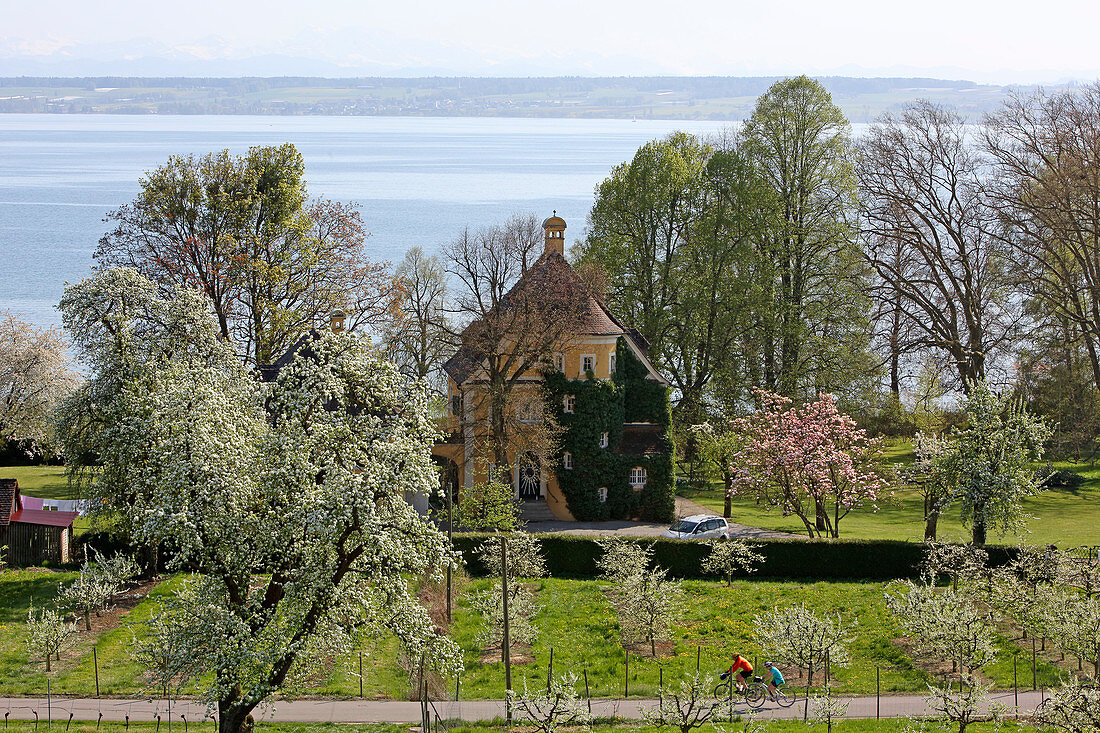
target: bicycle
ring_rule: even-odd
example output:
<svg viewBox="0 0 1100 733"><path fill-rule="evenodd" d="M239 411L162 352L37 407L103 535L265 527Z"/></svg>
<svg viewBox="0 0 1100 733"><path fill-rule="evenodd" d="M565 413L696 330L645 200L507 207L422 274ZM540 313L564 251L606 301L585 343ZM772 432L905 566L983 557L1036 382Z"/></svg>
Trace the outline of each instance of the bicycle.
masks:
<svg viewBox="0 0 1100 733"><path fill-rule="evenodd" d="M753 682L746 684L745 689L737 694L744 697L747 704L754 709L761 707L767 699L771 699L771 694L767 684L763 683L763 678L759 676L754 676ZM791 687L789 691L785 685L776 689L775 700L779 706L786 708L792 706L797 699L797 692ZM718 684L714 691L714 698L719 699L724 699L730 696L731 679Z"/></svg>
<svg viewBox="0 0 1100 733"><path fill-rule="evenodd" d="M757 709L763 705L764 701L768 695L767 686L763 684L763 678L759 676L754 676L753 681L745 684L744 689L737 692L738 696L744 698L749 707ZM725 699L731 697L733 681L733 675L730 678L719 683L714 690L714 698L719 699Z"/></svg>

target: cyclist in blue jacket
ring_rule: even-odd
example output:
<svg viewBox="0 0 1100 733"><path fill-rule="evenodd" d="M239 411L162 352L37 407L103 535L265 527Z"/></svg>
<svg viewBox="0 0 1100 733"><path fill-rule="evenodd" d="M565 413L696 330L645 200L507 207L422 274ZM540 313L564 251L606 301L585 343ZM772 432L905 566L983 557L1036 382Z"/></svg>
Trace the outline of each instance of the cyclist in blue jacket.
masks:
<svg viewBox="0 0 1100 733"><path fill-rule="evenodd" d="M768 683L768 687L771 699L775 701L777 692L779 687L785 684L785 679L777 666L773 662L767 661L764 666L771 672L771 677Z"/></svg>

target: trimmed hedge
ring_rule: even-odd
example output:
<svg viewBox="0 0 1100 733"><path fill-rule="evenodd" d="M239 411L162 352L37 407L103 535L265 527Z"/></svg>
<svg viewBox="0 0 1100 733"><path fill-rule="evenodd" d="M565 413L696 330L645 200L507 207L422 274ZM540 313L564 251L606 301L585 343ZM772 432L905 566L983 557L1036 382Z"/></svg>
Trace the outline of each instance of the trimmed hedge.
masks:
<svg viewBox="0 0 1100 733"><path fill-rule="evenodd" d="M925 554L924 546L919 543L882 540L817 540L775 539L749 542L765 559L751 575L741 573L740 577L769 578L797 578L819 580L880 580L917 577ZM597 560L602 551L593 537L558 534L540 534L539 539L550 576L581 579L598 577ZM669 570L671 576L682 579L715 579L701 570L702 561L709 551L708 543L673 539L625 538L643 544L654 543L654 562ZM464 557L468 572L476 576L484 575L486 570L477 557L477 550L488 534L463 534L454 536L454 544ZM1015 555L1016 547L987 546L992 566L1004 565Z"/></svg>

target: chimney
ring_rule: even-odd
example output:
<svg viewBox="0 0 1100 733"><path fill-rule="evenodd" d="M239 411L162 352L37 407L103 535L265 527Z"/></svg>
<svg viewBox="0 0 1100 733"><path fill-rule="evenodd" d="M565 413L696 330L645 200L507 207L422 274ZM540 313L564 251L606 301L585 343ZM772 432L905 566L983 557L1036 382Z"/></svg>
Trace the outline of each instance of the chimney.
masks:
<svg viewBox="0 0 1100 733"><path fill-rule="evenodd" d="M555 210L550 218L544 220L543 225L545 240L545 254L555 253L560 255L564 255L564 232L566 228L566 222L561 218L557 216Z"/></svg>
<svg viewBox="0 0 1100 733"><path fill-rule="evenodd" d="M345 331L345 323L346 315L344 311L340 310L335 310L330 316L330 328L333 333L341 333Z"/></svg>

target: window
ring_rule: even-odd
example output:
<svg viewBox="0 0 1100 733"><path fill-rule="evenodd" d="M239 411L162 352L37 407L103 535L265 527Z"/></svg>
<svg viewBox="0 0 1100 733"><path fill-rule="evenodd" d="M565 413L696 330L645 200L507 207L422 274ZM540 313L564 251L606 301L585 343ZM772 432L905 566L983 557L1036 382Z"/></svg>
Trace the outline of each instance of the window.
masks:
<svg viewBox="0 0 1100 733"><path fill-rule="evenodd" d="M538 411L536 401L531 399L521 403L519 410L519 422L526 424L531 424L537 422L538 416Z"/></svg>
<svg viewBox="0 0 1100 733"><path fill-rule="evenodd" d="M608 432L601 432L599 444L601 448L607 448L609 444L609 436Z"/></svg>
<svg viewBox="0 0 1100 733"><path fill-rule="evenodd" d="M609 354L609 374L615 374L616 370L616 365L617 357L615 353Z"/></svg>
<svg viewBox="0 0 1100 733"><path fill-rule="evenodd" d="M489 463L487 467L487 480L490 484L496 480L496 467L494 463Z"/></svg>
<svg viewBox="0 0 1100 733"><path fill-rule="evenodd" d="M575 403L575 397L572 395L566 395L563 399L563 411L566 413L574 413Z"/></svg>
<svg viewBox="0 0 1100 733"><path fill-rule="evenodd" d="M634 489L639 489L645 486L647 479L647 473L645 468L641 467L635 467L631 469L630 476L630 484Z"/></svg>
<svg viewBox="0 0 1100 733"><path fill-rule="evenodd" d="M565 470L573 470L573 458L571 452L564 452L562 456L562 465Z"/></svg>
<svg viewBox="0 0 1100 733"><path fill-rule="evenodd" d="M596 362L596 356L593 354L588 354L586 355L582 355L581 360L581 374L583 375L587 374L587 372L595 370Z"/></svg>
<svg viewBox="0 0 1100 733"><path fill-rule="evenodd" d="M598 493L598 499L600 503L606 503L608 494L608 489L605 487L599 487L597 491Z"/></svg>
<svg viewBox="0 0 1100 733"><path fill-rule="evenodd" d="M453 395L451 399L451 411L453 415L461 417L462 411L462 399L461 395Z"/></svg>
<svg viewBox="0 0 1100 733"><path fill-rule="evenodd" d="M554 363L555 369L559 372L565 372L565 361L564 354L560 353L556 353L554 356Z"/></svg>

